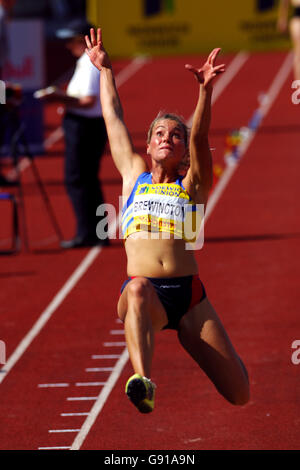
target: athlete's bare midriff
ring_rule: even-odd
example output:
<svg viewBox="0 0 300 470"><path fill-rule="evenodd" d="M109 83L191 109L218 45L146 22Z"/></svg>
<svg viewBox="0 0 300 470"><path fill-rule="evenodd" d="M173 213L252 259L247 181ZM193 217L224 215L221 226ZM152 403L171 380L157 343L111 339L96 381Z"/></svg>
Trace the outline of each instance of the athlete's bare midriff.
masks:
<svg viewBox="0 0 300 470"><path fill-rule="evenodd" d="M194 250L187 249L187 244L184 240L176 239L147 239L145 232L132 234L125 242L125 247L127 255L127 270L128 276L159 277L179 277L198 274L198 267L194 255Z"/></svg>

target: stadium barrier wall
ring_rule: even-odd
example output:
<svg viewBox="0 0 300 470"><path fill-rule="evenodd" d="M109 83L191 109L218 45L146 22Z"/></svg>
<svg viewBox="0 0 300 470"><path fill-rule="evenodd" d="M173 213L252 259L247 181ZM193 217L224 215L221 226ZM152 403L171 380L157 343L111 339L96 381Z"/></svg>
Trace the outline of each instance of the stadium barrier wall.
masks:
<svg viewBox="0 0 300 470"><path fill-rule="evenodd" d="M90 21L96 26L102 26L104 42L111 56L124 57L139 55L168 55L205 53L216 47L221 47L224 52L233 52L239 50L257 51L272 50L283 50L290 47L290 40L288 35L283 35L277 31L278 0L237 0L215 1L208 2L203 0L132 0L128 2L121 0L87 0L87 15Z"/></svg>

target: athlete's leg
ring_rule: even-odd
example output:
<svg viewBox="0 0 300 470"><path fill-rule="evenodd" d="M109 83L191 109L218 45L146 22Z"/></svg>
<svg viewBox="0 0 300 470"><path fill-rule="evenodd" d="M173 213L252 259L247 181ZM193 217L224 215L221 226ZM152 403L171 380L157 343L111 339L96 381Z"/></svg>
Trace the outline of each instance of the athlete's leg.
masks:
<svg viewBox="0 0 300 470"><path fill-rule="evenodd" d="M151 367L154 345L154 332L162 329L167 323L167 317L164 309L151 283L148 279L141 277L136 277L131 280L125 288L119 300L118 307L118 314L120 319L124 322L126 340L130 358L134 371L142 376L151 378Z"/></svg>
<svg viewBox="0 0 300 470"><path fill-rule="evenodd" d="M207 298L206 298L190 310L181 320L178 331L178 336L182 345L198 364L214 384L219 392L232 404L243 405L249 400L249 384L247 372L242 362L235 351L220 320L217 315L214 309Z"/></svg>

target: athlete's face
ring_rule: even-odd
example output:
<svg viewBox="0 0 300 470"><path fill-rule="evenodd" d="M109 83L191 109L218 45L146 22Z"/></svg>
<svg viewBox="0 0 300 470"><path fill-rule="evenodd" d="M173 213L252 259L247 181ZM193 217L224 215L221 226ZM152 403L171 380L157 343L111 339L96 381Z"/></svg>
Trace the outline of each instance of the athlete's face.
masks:
<svg viewBox="0 0 300 470"><path fill-rule="evenodd" d="M155 161L162 161L168 159L174 160L174 163L179 163L182 159L186 152L184 131L179 124L175 121L167 119L162 119L156 123L153 129L150 141L147 147L147 152Z"/></svg>

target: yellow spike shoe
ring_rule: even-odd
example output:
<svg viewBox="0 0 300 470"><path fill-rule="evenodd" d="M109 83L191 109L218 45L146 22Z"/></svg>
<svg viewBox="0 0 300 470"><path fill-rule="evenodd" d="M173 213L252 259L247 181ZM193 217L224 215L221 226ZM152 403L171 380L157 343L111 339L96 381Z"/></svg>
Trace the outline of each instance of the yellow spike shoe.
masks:
<svg viewBox="0 0 300 470"><path fill-rule="evenodd" d="M125 388L125 392L130 400L137 408L141 413L149 413L153 411L154 407L155 391L156 385L149 379L138 374L135 374L128 379Z"/></svg>

